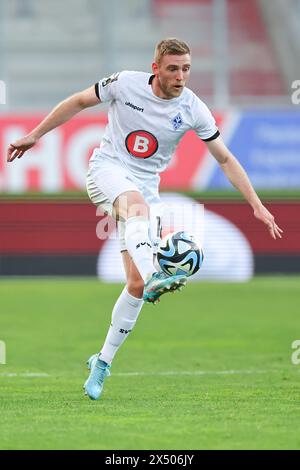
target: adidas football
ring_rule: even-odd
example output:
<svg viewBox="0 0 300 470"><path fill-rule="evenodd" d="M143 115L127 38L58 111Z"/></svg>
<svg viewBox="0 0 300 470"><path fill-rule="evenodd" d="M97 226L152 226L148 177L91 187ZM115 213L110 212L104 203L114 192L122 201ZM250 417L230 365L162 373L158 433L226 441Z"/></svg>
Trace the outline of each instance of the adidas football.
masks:
<svg viewBox="0 0 300 470"><path fill-rule="evenodd" d="M187 276L191 276L199 270L202 264L204 256L202 248L196 243L194 237L186 231L177 231L169 234L161 240L157 254L157 260L162 270L169 275L176 275L183 274Z"/></svg>

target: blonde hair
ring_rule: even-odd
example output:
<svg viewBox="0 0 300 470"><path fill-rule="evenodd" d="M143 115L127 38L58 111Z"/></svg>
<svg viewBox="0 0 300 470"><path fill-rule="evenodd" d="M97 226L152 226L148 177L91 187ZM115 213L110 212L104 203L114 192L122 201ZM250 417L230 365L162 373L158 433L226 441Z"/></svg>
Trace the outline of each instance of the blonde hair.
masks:
<svg viewBox="0 0 300 470"><path fill-rule="evenodd" d="M161 41L156 45L154 59L155 63L159 64L163 56L168 54L173 55L178 55L191 54L189 46L186 43L175 38L168 38Z"/></svg>

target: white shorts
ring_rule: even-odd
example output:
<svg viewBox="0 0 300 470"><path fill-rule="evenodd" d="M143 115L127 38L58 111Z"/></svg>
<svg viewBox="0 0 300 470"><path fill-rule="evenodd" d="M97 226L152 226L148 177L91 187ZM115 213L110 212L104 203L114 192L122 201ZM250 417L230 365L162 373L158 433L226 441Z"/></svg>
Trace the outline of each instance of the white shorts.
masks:
<svg viewBox="0 0 300 470"><path fill-rule="evenodd" d="M103 162L103 159L100 165L90 165L87 175L86 184L88 194L91 200L96 206L101 208L105 214L115 218L114 208L113 205L117 197L128 191L137 191L142 194L150 209L150 237L153 248L153 252L155 255L160 240L161 232L161 221L162 205L160 202L150 203L134 181L132 176L122 167L110 161ZM127 250L125 242L125 221L119 220L117 224L121 252Z"/></svg>

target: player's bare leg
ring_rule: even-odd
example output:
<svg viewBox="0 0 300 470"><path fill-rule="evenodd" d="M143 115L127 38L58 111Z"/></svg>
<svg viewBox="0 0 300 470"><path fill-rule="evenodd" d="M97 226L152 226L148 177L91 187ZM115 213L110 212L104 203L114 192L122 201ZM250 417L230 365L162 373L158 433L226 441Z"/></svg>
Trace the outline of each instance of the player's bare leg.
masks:
<svg viewBox="0 0 300 470"><path fill-rule="evenodd" d="M128 191L119 196L114 203L114 207L116 218L125 222L125 241L126 247L140 274L145 283L157 271L153 263L152 246L149 236L149 208L140 192L136 191Z"/></svg>
<svg viewBox="0 0 300 470"><path fill-rule="evenodd" d="M144 283L128 251L122 251L123 262L126 275L126 285L116 303L113 310L111 323L103 346L101 350L100 354L95 354L89 359L87 364L90 371L90 375L84 386L85 392L91 399L95 400L99 398L102 392L105 378L110 374L109 370L112 362L115 355L134 327L143 305L143 299Z"/></svg>
<svg viewBox="0 0 300 470"><path fill-rule="evenodd" d="M122 256L123 262L126 275L127 285L127 290L130 295L139 299L142 299L143 295L144 287L144 282L139 272L130 255L127 250L121 252Z"/></svg>
<svg viewBox="0 0 300 470"><path fill-rule="evenodd" d="M114 206L116 217L125 221L125 239L126 247L145 284L143 297L145 301L152 303L156 303L160 296L168 292L178 290L186 284L186 277L182 275L168 276L161 272L157 272L153 262L153 251L151 242L149 236L150 231L149 208L140 192L136 191L129 191L120 195L115 201Z"/></svg>
<svg viewBox="0 0 300 470"><path fill-rule="evenodd" d="M100 398L106 376L110 375L109 368L116 353L134 327L145 299L146 301L156 303L162 294L178 289L187 282L185 276L172 276L168 277L163 273L158 273L154 267L152 246L149 237L149 210L140 193L136 191L125 193L129 197L118 198L115 208L116 214L118 219L122 218L125 222L125 239L127 250L122 251L122 255L126 276L126 284L114 307L112 314L112 321L104 345L99 354L94 354L88 361L88 367L91 372L84 386L86 394L93 400Z"/></svg>

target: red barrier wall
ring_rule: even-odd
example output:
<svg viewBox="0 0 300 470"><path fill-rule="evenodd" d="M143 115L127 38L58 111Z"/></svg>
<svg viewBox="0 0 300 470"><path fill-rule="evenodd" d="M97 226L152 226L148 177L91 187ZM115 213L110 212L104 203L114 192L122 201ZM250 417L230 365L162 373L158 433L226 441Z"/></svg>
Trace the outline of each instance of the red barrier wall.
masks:
<svg viewBox="0 0 300 470"><path fill-rule="evenodd" d="M7 201L0 201L0 254L52 254L82 254L86 253L97 254L103 242L96 237L96 226L100 219L96 214L96 208L87 201L42 201L38 202L28 201L19 202ZM248 204L240 202L204 202L207 208L223 216L238 226L248 239L255 254L291 254L300 253L300 201L293 202L272 202L266 205L275 216L278 223L284 230L284 238L274 241L269 235L264 225L253 217L252 210Z"/></svg>

